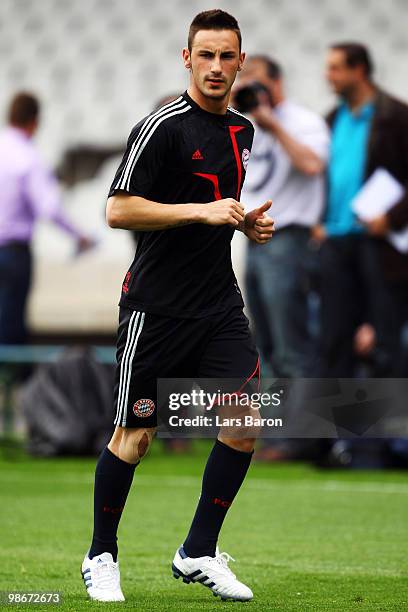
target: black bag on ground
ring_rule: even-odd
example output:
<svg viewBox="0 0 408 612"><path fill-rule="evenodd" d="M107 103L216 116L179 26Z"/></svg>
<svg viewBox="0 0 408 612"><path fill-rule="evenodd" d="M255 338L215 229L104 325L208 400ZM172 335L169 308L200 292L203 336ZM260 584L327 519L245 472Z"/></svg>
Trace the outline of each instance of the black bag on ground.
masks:
<svg viewBox="0 0 408 612"><path fill-rule="evenodd" d="M98 454L109 440L113 430L113 397L114 365L99 364L88 349L74 348L66 351L58 362L40 365L31 378L22 388L19 395L20 406L25 417L28 431L28 450L32 455L47 456L70 454Z"/></svg>

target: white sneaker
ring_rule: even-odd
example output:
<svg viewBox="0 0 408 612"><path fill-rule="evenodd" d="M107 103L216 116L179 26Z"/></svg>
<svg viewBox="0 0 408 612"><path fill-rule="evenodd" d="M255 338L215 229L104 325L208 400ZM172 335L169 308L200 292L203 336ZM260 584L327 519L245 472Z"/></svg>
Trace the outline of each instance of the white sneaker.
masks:
<svg viewBox="0 0 408 612"><path fill-rule="evenodd" d="M119 601L124 601L125 599L120 586L120 579L119 562L114 562L111 553L105 552L90 559L87 553L82 564L81 572L89 597L93 600L108 602Z"/></svg>
<svg viewBox="0 0 408 612"><path fill-rule="evenodd" d="M237 580L235 574L228 568L228 562L234 559L226 552L219 553L218 548L215 557L205 556L197 558L188 558L182 546L177 551L173 560L172 566L173 576L177 579L181 577L184 583L197 582L211 589L215 596L219 595L222 600L250 601L253 597L253 593L247 586Z"/></svg>

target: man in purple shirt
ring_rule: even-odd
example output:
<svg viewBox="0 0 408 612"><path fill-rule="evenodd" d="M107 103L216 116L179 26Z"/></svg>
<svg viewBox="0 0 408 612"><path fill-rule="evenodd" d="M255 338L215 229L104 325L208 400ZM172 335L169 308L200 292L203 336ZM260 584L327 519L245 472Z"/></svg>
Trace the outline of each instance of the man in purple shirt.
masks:
<svg viewBox="0 0 408 612"><path fill-rule="evenodd" d="M0 344L20 344L25 342L27 334L25 320L25 310L31 277L31 259L30 244L36 219L41 217L52 221L76 240L78 253L88 249L93 243L70 222L63 212L57 180L50 170L43 164L32 139L38 127L40 106L38 101L33 95L26 93L18 93L11 101L8 114L8 125L0 134L0 332Z"/></svg>

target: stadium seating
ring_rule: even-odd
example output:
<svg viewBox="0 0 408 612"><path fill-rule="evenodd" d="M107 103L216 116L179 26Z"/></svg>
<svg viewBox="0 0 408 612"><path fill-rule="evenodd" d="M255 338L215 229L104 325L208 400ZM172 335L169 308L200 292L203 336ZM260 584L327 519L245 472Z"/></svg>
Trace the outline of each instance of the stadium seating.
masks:
<svg viewBox="0 0 408 612"><path fill-rule="evenodd" d="M188 24L195 13L211 6L198 0L175 0L165 3L153 0L47 0L2 0L0 7L0 51L5 69L0 72L0 104L4 105L13 89L24 87L36 89L46 103L41 141L50 159L55 162L67 145L84 141L104 144L123 141L135 119L147 112L160 95L183 89L187 80L180 56L180 49L185 42ZM380 80L392 91L404 95L405 79L401 78L405 63L401 59L408 49L403 13L408 14L408 8L405 0L390 0L386 6L379 0L344 0L339 4L326 0L259 0L244 1L225 0L221 6L238 17L243 33L245 50L272 53L281 59L286 69L290 90L303 102L323 112L331 102L322 75L324 49L330 41L342 39L357 39L370 44L377 62Z"/></svg>
<svg viewBox="0 0 408 612"><path fill-rule="evenodd" d="M0 52L3 68L0 72L0 106L3 110L12 93L21 88L37 91L44 103L43 121L38 137L39 145L49 163L56 166L67 148L83 144L118 146L124 144L131 127L140 117L147 113L161 95L185 89L188 77L181 62L180 49L185 44L188 25L195 13L213 6L200 0L68 0L2 0L0 4ZM224 0L221 7L238 17L243 33L245 51L275 54L285 66L289 95L322 113L329 108L333 100L323 79L324 53L329 42L347 39L357 39L371 46L377 66L378 80L392 92L404 96L406 83L405 73L408 42L405 30L408 7L406 0L390 0L385 4L379 0L343 0L340 4L327 0ZM63 272L51 269L69 248L59 232L40 229L35 245L38 256L37 283L32 302L32 318L35 327L47 326L55 315L62 327L69 321L75 325L105 325L114 311L121 279L131 256L132 244L119 231L115 237L103 228L103 201L115 165L109 165L109 171L103 171L88 185L82 185L66 192L66 201L74 217L83 223L84 217L90 229L98 227L103 235L99 252L87 255L83 262L64 268L64 282L59 281ZM73 295L66 295L65 287L75 280L75 265L83 296L87 293L90 278L101 287L100 313L90 310L93 296L72 310ZM47 304L56 297L67 305L65 316L61 304L59 310L47 309ZM51 279L57 284L52 297L47 290ZM57 254L51 265L50 252Z"/></svg>

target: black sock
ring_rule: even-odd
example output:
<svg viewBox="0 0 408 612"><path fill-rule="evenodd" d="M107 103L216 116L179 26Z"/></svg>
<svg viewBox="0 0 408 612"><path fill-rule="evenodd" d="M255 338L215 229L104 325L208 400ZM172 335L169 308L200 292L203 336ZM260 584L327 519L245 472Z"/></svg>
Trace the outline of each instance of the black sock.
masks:
<svg viewBox="0 0 408 612"><path fill-rule="evenodd" d="M104 552L111 553L116 563L117 557L117 531L119 523L132 482L136 465L123 461L116 456L107 447L102 451L97 464L95 474L94 501L94 527L92 543L88 555L90 559Z"/></svg>
<svg viewBox="0 0 408 612"><path fill-rule="evenodd" d="M201 495L191 527L183 546L186 553L189 557L214 556L218 537L223 521L230 506L240 488L245 477L251 461L253 453L238 451L217 440L209 456L203 475Z"/></svg>

